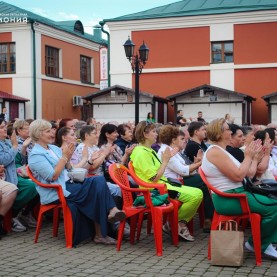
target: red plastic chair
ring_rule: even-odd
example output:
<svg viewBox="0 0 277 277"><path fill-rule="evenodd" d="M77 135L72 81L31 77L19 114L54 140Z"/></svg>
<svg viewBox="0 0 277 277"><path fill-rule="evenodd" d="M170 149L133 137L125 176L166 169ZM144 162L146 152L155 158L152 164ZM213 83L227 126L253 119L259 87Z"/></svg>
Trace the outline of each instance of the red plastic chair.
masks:
<svg viewBox="0 0 277 277"><path fill-rule="evenodd" d="M132 163L132 161L131 160L128 164L129 171L131 176L133 179L139 186L147 188L150 190L155 188L155 189L159 190L160 194L164 194L167 193L167 189L165 185L165 184L152 183L148 183L139 178L135 173ZM152 225L152 221L151 217L148 217L147 226L147 233L150 234L151 232ZM178 200L173 200L175 201L169 200L173 203L175 211L176 212L178 213L178 210L180 203Z"/></svg>
<svg viewBox="0 0 277 277"><path fill-rule="evenodd" d="M153 184L157 189L159 189L161 194L164 193L166 193L167 189L164 188L164 184L156 184L148 183L139 178L136 174L131 160L128 164L128 167L130 171L132 178L141 186L145 187L152 188ZM203 200L202 202L198 209L198 212L200 220L200 228L204 227L203 226L204 218L204 211ZM178 213L178 210L181 204L181 202L177 200L171 199L169 200L173 203L175 211L176 212ZM193 219L190 219L192 220L188 223L188 227L191 234L195 233L194 232L193 223ZM183 179L181 179L180 180L183 184ZM151 229L151 225L147 227Z"/></svg>
<svg viewBox="0 0 277 277"><path fill-rule="evenodd" d="M222 197L229 198L235 198L239 200L242 210L242 214L238 215L226 215L218 214L215 209L212 223L211 230L217 230L218 226L221 221L231 220L235 220L239 223L249 219L251 224L252 233L254 245L255 254L256 258L256 266L260 266L262 262L261 259L261 233L260 231L261 215L257 213L252 213L249 208L246 195L244 194L240 194L228 193L222 192L213 187L207 180L205 175L201 167L198 170L198 171L202 179L207 186L209 190L213 192ZM211 237L209 241L208 252L208 259L211 259ZM245 223L243 226L245 227Z"/></svg>
<svg viewBox="0 0 277 277"><path fill-rule="evenodd" d="M39 186L49 189L56 189L59 199L59 204L41 204L39 210L35 238L34 242L37 243L42 223L43 215L45 213L48 211L53 210L53 236L57 238L59 223L59 217L60 209L62 209L63 213L64 224L64 228L66 244L66 248L72 248L73 229L73 225L71 212L66 202L61 185L57 184L44 184L38 181L33 175L29 167L26 167L29 178Z"/></svg>
<svg viewBox="0 0 277 277"><path fill-rule="evenodd" d="M130 243L134 245L136 227L137 223L137 219L139 216L139 223L140 221L139 228L140 228L137 233L137 240L139 240L142 221L145 213L150 212L150 209L142 206L138 207L133 206L133 198L132 193L142 193L146 199L148 198L149 190L136 188L131 188L129 183L128 176L127 172L124 167L119 164L112 164L109 168L109 173L114 182L120 186L122 192L123 204L123 209L126 214L126 219L124 220L120 222L119 230L118 235L117 250L120 251L121 243L122 243L123 233L127 217L130 219Z"/></svg>
<svg viewBox="0 0 277 277"><path fill-rule="evenodd" d="M168 214L169 221L171 226L172 234L172 241L175 246L177 246L179 241L178 238L178 213L175 213L174 207L172 202L165 206L153 206L151 199L150 189L138 188L139 189L130 188L129 184L128 175L131 175L129 169L124 166L120 164L112 164L109 168L109 173L114 182L119 185L122 191L123 199L123 209L126 213L127 217L132 217L135 214L139 214L139 224L138 229L140 232L143 214L148 211L151 215L154 229L154 235L156 247L156 256L162 256L162 234L163 216ZM147 208L139 208L142 209L138 212L134 211L132 195L131 192L142 192L144 196ZM125 222L124 220L120 225L118 240L117 250L119 251L122 238ZM134 235L136 222L136 218L133 219L131 218L131 236L134 241ZM165 185L158 184L161 190L165 190Z"/></svg>

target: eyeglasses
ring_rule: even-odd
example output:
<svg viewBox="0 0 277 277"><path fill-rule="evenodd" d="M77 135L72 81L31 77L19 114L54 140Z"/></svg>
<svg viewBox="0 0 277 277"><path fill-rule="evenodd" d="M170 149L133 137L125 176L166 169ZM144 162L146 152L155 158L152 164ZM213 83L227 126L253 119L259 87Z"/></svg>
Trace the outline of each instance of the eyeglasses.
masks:
<svg viewBox="0 0 277 277"><path fill-rule="evenodd" d="M223 122L224 124L223 123L221 128L223 133L223 132L227 130L227 131L231 131L230 126L226 121L225 122ZM224 128L225 126L227 126L227 128ZM226 124L225 123L226 123Z"/></svg>

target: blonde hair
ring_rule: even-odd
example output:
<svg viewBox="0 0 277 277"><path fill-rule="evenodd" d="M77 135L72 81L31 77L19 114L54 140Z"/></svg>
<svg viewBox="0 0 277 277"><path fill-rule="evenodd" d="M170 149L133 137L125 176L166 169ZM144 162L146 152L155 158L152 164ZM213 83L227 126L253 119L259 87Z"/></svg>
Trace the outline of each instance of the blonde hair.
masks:
<svg viewBox="0 0 277 277"><path fill-rule="evenodd" d="M19 119L15 121L13 125L14 130L15 130L17 135L18 135L18 131L19 129L23 129L25 125L26 126L29 126L29 123L28 122L24 120L19 120Z"/></svg>
<svg viewBox="0 0 277 277"><path fill-rule="evenodd" d="M29 134L31 138L34 142L37 142L40 138L42 130L43 131L47 129L51 129L52 126L51 123L43 119L38 119L34 121L30 124L29 130Z"/></svg>
<svg viewBox="0 0 277 277"><path fill-rule="evenodd" d="M207 125L207 138L212 141L215 142L217 142L221 140L221 138L223 131L223 124L227 121L223 118L219 118L212 121Z"/></svg>

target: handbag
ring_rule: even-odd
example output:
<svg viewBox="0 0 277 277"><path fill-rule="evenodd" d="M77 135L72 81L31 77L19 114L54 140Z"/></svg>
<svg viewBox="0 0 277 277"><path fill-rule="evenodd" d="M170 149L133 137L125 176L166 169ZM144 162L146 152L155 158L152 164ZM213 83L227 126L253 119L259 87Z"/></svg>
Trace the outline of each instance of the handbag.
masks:
<svg viewBox="0 0 277 277"><path fill-rule="evenodd" d="M162 194L162 196L158 190L154 189L155 190L151 191L151 199L153 206L161 206L169 204L168 198L168 194ZM137 196L133 203L133 206L137 207L138 206L142 206L146 207L145 200L143 195L139 195L141 196Z"/></svg>
<svg viewBox="0 0 277 277"><path fill-rule="evenodd" d="M73 168L68 171L68 177L70 178L70 182L72 183L75 182L80 183L84 182L85 179L88 173L88 170L84 168Z"/></svg>
<svg viewBox="0 0 277 277"><path fill-rule="evenodd" d="M243 244L244 240L244 236L243 232L238 230L238 226L237 222L233 220L228 220L230 221L220 222L218 230L211 230L211 265L230 266L241 266L243 262L244 249ZM225 226L225 230L222 230L222 226L226 225Z"/></svg>
<svg viewBox="0 0 277 277"><path fill-rule="evenodd" d="M107 160L103 162L102 165L103 174L106 180L106 182L109 182L113 183L114 182L110 176L109 171L109 166L114 163L116 163L116 162L111 160Z"/></svg>
<svg viewBox="0 0 277 277"><path fill-rule="evenodd" d="M259 194L264 195L270 198L275 199L277 200L277 183L275 180L269 179L265 179L254 182L252 182L252 180L250 178L246 177L243 181L243 185L245 190L250 192L256 200L257 201L262 204L265 205L272 206L277 205L277 201L276 203L268 204L260 202L255 196L255 194Z"/></svg>
<svg viewBox="0 0 277 277"><path fill-rule="evenodd" d="M178 187L182 187L183 184L180 180L169 177L167 177L168 183L173 186ZM163 181L162 178L161 180Z"/></svg>
<svg viewBox="0 0 277 277"><path fill-rule="evenodd" d="M26 165L25 165L18 167L16 170L18 175L22 177L23 178L29 178L28 173L27 175Z"/></svg>
<svg viewBox="0 0 277 277"><path fill-rule="evenodd" d="M159 179L162 181L168 184L169 184L174 187L180 187L184 184L179 180L174 178L168 177L167 176L167 181L162 179ZM180 192L173 190L168 189L168 194L171 199L178 199L180 195Z"/></svg>

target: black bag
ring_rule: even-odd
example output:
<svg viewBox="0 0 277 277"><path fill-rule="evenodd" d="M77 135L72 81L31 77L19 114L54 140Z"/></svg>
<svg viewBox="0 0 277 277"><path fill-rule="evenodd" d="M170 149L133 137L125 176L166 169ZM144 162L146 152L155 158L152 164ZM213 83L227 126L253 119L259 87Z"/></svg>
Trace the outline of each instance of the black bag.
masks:
<svg viewBox="0 0 277 277"><path fill-rule="evenodd" d="M167 183L168 183L173 186L176 187L181 187L183 184L180 180L169 177L168 176L166 184ZM168 189L168 194L171 199L178 199L180 195L180 192L173 190ZM162 181L164 180L162 179L161 179Z"/></svg>
<svg viewBox="0 0 277 277"><path fill-rule="evenodd" d="M167 181L166 181L162 179L159 179L162 181L175 187L181 187L183 184L180 180L169 177L167 177ZM180 192L173 190L168 189L168 194L171 199L178 199L180 195Z"/></svg>
<svg viewBox="0 0 277 277"><path fill-rule="evenodd" d="M109 182L114 183L114 182L111 178L109 174L109 166L114 163L115 163L115 161L107 160L108 161L104 161L102 164L102 166L103 174L106 180L106 182Z"/></svg>
<svg viewBox="0 0 277 277"><path fill-rule="evenodd" d="M244 189L252 193L252 194L256 200L257 201L262 204L265 205L269 206L273 206L277 205L277 201L276 203L268 204L262 203L255 197L254 193L264 195L270 198L277 200L277 183L275 180L269 179L264 179L256 182L252 182L252 181L250 178L246 177L243 181L243 183Z"/></svg>
<svg viewBox="0 0 277 277"><path fill-rule="evenodd" d="M181 187L183 184L180 180L169 177L167 179L169 184L176 187Z"/></svg>

